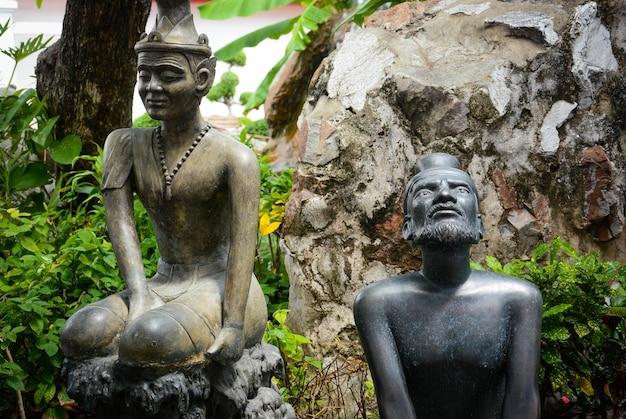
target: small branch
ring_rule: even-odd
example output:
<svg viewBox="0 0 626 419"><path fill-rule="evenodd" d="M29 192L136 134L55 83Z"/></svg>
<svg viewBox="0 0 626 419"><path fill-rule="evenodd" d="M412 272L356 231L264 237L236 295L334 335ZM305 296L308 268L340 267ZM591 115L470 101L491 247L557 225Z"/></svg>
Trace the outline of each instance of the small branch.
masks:
<svg viewBox="0 0 626 419"><path fill-rule="evenodd" d="M20 419L26 419L25 411L22 397L21 392L22 391L16 390L17 400L18 404L18 408ZM8 348L7 349L6 347L5 352L9 361L9 362L14 363L14 361L11 353Z"/></svg>

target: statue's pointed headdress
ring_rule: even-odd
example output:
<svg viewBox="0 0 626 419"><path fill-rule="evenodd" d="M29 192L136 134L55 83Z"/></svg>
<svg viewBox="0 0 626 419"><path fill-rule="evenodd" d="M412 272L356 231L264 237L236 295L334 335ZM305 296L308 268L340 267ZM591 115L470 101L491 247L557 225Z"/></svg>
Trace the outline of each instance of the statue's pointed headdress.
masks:
<svg viewBox="0 0 626 419"><path fill-rule="evenodd" d="M148 51L159 51L191 53L197 54L211 58L212 51L208 44L208 37L204 34L198 35L194 24L190 6L190 0L156 0L158 12L155 25L151 32L142 34L141 39L136 43L135 48L137 53Z"/></svg>

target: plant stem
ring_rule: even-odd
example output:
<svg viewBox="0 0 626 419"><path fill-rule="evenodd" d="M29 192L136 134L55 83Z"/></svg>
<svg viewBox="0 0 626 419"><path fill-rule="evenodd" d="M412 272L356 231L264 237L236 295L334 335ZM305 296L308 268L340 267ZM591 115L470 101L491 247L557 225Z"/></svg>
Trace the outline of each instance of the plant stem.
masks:
<svg viewBox="0 0 626 419"><path fill-rule="evenodd" d="M16 70L18 62L16 61L15 61L11 74L11 75L7 83L7 85L4 92L4 97L8 96L9 88L10 90L11 83L15 75Z"/></svg>
<svg viewBox="0 0 626 419"><path fill-rule="evenodd" d="M16 390L17 400L18 404L18 408L20 419L26 419L25 411L22 397L21 392L22 391ZM7 349L6 347L5 352L9 361L9 362L14 363L14 361L11 353L8 348Z"/></svg>

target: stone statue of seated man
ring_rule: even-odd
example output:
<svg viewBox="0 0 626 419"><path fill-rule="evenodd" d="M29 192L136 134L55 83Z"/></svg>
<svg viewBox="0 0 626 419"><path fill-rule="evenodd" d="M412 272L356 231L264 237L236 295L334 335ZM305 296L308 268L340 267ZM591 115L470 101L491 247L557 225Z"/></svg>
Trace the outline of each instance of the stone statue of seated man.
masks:
<svg viewBox="0 0 626 419"><path fill-rule="evenodd" d="M65 356L74 361L117 355L120 364L132 367L174 369L203 362L208 358L227 365L241 358L244 349L260 342L266 325L267 311L264 296L253 272L257 236L260 174L256 156L248 147L210 127L200 113L200 102L212 85L215 73L215 61L206 35L197 36L188 0L157 0L158 14L156 27L134 46L138 54L138 90L148 114L162 124L157 128L133 128L116 130L109 135L105 144L103 166L103 189L109 234L126 287L124 291L87 306L74 314L67 322L62 333L62 345ZM142 201L152 221L160 253L158 272L147 282L133 212L134 193Z"/></svg>
<svg viewBox="0 0 626 419"><path fill-rule="evenodd" d="M381 418L483 418L539 418L540 407L538 391L542 297L536 286L523 280L495 273L470 269L470 246L482 239L483 231L476 188L469 176L461 170L458 160L449 154L435 153L424 158L417 164L417 173L407 186L404 204L405 219L402 236L412 244L421 246L423 261L422 270L382 280L368 286L359 293L354 304L355 321L374 382Z"/></svg>

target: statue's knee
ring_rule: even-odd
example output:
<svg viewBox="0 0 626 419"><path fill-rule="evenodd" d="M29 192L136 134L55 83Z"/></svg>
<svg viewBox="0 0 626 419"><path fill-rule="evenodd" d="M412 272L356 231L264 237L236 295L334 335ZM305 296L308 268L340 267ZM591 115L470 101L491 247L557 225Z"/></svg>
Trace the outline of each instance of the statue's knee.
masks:
<svg viewBox="0 0 626 419"><path fill-rule="evenodd" d="M169 364L183 362L200 352L204 348L197 348L183 325L173 317L157 310L154 310L143 315L130 323L124 332L120 340L119 353L119 360L123 363L130 365L145 366Z"/></svg>
<svg viewBox="0 0 626 419"><path fill-rule="evenodd" d="M122 317L106 307L95 305L89 305L80 310L68 319L65 324L61 334L61 343L65 357L79 360L111 355L117 353L117 343L119 339L120 333L124 326L124 321Z"/></svg>

